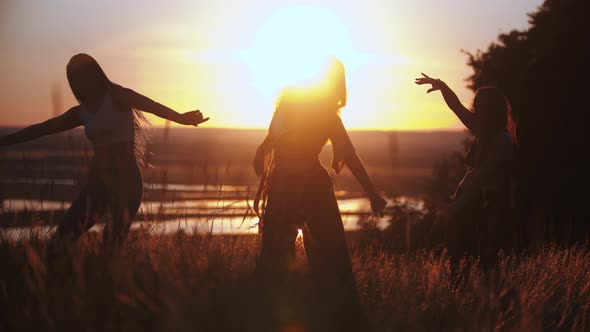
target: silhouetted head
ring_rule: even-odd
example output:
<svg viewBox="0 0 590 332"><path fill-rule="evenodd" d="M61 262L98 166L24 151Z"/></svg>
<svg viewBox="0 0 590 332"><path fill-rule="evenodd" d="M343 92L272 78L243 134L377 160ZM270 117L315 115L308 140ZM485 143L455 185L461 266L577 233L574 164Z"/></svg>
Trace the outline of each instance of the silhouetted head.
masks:
<svg viewBox="0 0 590 332"><path fill-rule="evenodd" d="M479 118L485 135L492 135L504 131L508 131L515 140L515 126L512 117L511 107L508 100L501 90L495 87L490 86L486 86L478 89L475 95L473 106L474 112Z"/></svg>
<svg viewBox="0 0 590 332"><path fill-rule="evenodd" d="M278 108L281 104L283 109L290 109L297 112L306 111L313 111L315 112L324 110L329 112L334 111L338 111L347 104L347 93L344 64L335 57L330 57L323 60L323 65L319 67L317 73L313 79L284 88L276 104Z"/></svg>
<svg viewBox="0 0 590 332"><path fill-rule="evenodd" d="M96 60L88 54L81 53L73 56L67 64L66 71L69 84L74 95L80 104L90 101L100 100L105 94L109 88L115 84L109 80L105 73ZM142 126L149 123L141 112L135 109L129 109L133 114L134 127L135 133L135 142L134 147L137 160L142 164L147 164L146 138L143 132ZM116 105L120 107L129 107L119 104Z"/></svg>
<svg viewBox="0 0 590 332"><path fill-rule="evenodd" d="M343 63L335 57L331 57L327 59L327 63L325 67L325 71L322 84L326 89L327 97L333 100L334 103L340 108L346 106L347 100L347 92L345 75L345 71Z"/></svg>
<svg viewBox="0 0 590 332"><path fill-rule="evenodd" d="M95 100L103 96L109 87L112 84L96 60L87 54L81 53L73 56L67 64L66 71L69 84L76 99L81 103L91 100Z"/></svg>

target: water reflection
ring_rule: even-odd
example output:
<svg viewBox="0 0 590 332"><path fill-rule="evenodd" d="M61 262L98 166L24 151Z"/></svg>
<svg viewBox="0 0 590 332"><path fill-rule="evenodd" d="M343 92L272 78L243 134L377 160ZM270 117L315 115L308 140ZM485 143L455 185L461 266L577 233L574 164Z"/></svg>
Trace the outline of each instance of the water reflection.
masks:
<svg viewBox="0 0 590 332"><path fill-rule="evenodd" d="M207 192L214 192L223 191L227 192L248 191L252 189L248 186L230 185L180 184L168 184L144 182L144 188L150 190L186 191ZM74 179L52 178L0 178L0 183L7 184L23 184L46 185L58 185L73 186L78 185L78 181Z"/></svg>
<svg viewBox="0 0 590 332"><path fill-rule="evenodd" d="M253 206L253 200L201 199L203 200L154 201L143 201L140 207L140 213L148 214L152 213L178 215L178 214L187 215L198 213L205 214L247 214L249 207ZM12 199L5 199L2 205L2 213L17 212L31 212L58 211L68 209L71 203L64 201L38 200ZM357 214L368 213L370 210L370 204L368 200L364 198L351 198L349 199L338 199L338 203L341 213L346 214ZM420 201L410 201L406 204L413 204L416 209L422 209L424 204ZM400 198L389 199L389 204L399 204Z"/></svg>
<svg viewBox="0 0 590 332"><path fill-rule="evenodd" d="M182 232L186 234L258 234L258 217L218 217L214 218L208 217L175 218L170 220L148 221L140 221L132 223L131 230L138 230L142 229L157 234L173 234L178 232ZM49 237L55 232L56 226L15 227L0 229L1 238L16 240L33 236L38 236L44 238ZM349 216L343 219L343 223L345 230L350 231L357 230L360 216ZM103 225L99 224L92 227L89 232L97 232L101 230ZM383 219L380 222L384 228L386 220Z"/></svg>
<svg viewBox="0 0 590 332"><path fill-rule="evenodd" d="M159 201L145 200L141 205L138 220L132 224L132 229L146 229L152 232L168 234L180 231L190 234L197 233L228 234L258 234L258 219L252 212L253 201L245 197L252 197L249 186L227 186L145 183L146 190L173 192L176 199ZM67 210L71 203L67 201L49 200L35 200L6 197L1 203L0 210L2 214L11 213L15 215L26 212L50 213ZM358 221L370 213L370 201L363 197L355 197L346 191L337 191L338 204L343 218L344 228L349 231L358 229ZM54 232L55 226L36 226L34 227L0 227L0 232L9 238L16 239L33 234L48 236ZM77 183L74 179L17 178L15 179L0 179L0 183L15 184L49 185L56 184L74 187ZM388 206L404 204L413 209L424 210L424 201L409 197L388 198ZM382 228L386 227L388 216L377 221L377 225ZM90 231L98 231L103 226L95 226Z"/></svg>

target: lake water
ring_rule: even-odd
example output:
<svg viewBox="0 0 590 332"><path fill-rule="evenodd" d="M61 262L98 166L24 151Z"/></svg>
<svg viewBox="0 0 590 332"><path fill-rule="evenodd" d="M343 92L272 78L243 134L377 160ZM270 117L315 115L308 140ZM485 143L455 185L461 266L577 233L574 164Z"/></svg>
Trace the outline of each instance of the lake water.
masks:
<svg viewBox="0 0 590 332"><path fill-rule="evenodd" d="M145 191L164 191L174 193L175 200L159 201L146 200L141 204L138 221L133 222L131 229L143 228L155 233L174 233L180 231L190 234L197 233L228 234L258 234L258 217L252 213L252 188L245 186L208 186L202 185L145 183ZM368 217L370 210L369 199L343 191L337 191L336 195L343 220L344 228L349 231L358 229L358 220ZM35 212L47 214L52 211L65 211L70 205L69 201L36 200L5 198L2 203L1 212L16 214L24 212ZM9 238L16 239L29 236L34 232L49 237L55 230L55 225L50 226L22 227L0 227L0 231ZM38 179L0 179L0 183L44 185L58 184L68 186L76 186L76 181L69 179L61 179L57 180L37 178ZM406 197L388 198L389 205L401 204L405 203L417 209L424 209L423 201ZM385 227L389 218L385 217L376 221L380 227ZM96 225L90 231L99 231L103 225Z"/></svg>

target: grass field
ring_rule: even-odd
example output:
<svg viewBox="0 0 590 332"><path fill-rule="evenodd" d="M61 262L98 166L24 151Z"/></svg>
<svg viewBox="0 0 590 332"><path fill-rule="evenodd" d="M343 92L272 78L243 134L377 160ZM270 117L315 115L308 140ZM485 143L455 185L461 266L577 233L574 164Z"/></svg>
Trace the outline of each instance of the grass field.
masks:
<svg viewBox="0 0 590 332"><path fill-rule="evenodd" d="M116 256L107 256L101 249L100 233L89 233L65 254L53 259L46 258L46 241L37 235L18 242L4 238L0 245L0 331L143 331L147 330L176 331L259 331L262 318L275 313L261 313L258 305L261 285L257 283L254 273L259 237L255 235L220 236L176 234L172 235L152 234L141 230L131 234L130 239ZM467 278L454 277L450 271L448 258L444 253L420 251L397 255L380 249L378 244L360 246L363 233L349 233L354 269L362 302L373 331L586 331L590 329L590 252L582 246L563 248L547 246L533 253L501 257L499 264L489 271L483 271L474 264L465 264ZM308 307L310 282L302 247L300 243L297 268L293 272L293 297L281 313L286 331L305 331L310 328Z"/></svg>

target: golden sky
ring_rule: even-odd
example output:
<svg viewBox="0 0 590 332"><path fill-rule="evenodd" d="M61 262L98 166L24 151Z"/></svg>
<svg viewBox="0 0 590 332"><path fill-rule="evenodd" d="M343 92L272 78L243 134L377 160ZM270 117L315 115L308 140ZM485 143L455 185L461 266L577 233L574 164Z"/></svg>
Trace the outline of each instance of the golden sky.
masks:
<svg viewBox="0 0 590 332"><path fill-rule="evenodd" d="M52 109L52 89L62 98L62 112L76 104L67 84L64 67L72 55L81 52L89 53L97 59L112 81L131 88L180 112L198 109L211 118L208 127L266 128L272 115L274 101L282 85L312 74L317 59L330 54L337 56L345 65L348 85L348 104L341 114L347 127L355 129L400 130L459 129L460 124L446 108L439 94L426 94L426 88L413 85L413 79L423 72L442 79L455 89L464 103L470 105L472 97L464 79L471 73L461 49L473 52L486 47L499 33L527 27L527 13L535 10L542 0L498 0L494 1L448 0L284 1L243 0L191 1L80 1L2 0L0 4L0 116L0 126L22 126L42 121L58 111ZM162 125L164 121L151 117L153 125Z"/></svg>

